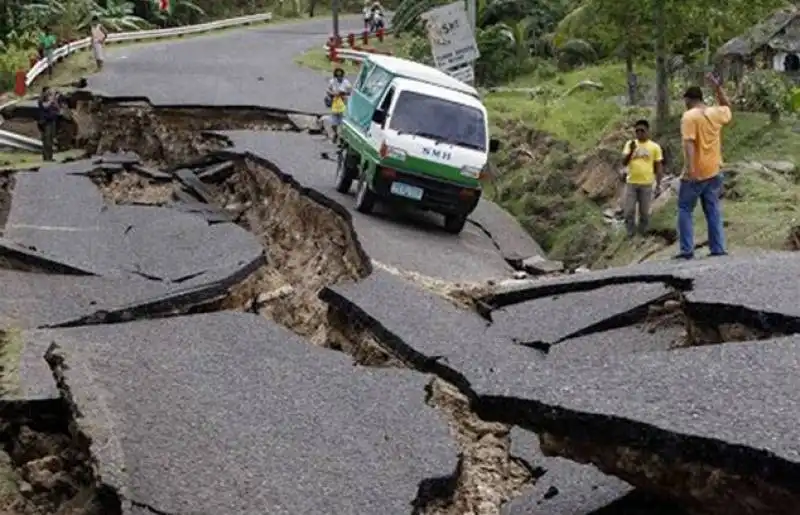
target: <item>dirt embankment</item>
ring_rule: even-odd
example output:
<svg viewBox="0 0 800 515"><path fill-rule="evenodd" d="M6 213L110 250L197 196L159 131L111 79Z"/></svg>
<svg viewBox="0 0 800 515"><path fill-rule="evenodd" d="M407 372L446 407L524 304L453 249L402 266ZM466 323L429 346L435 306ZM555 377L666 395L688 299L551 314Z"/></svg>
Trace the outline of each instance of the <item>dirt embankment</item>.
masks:
<svg viewBox="0 0 800 515"><path fill-rule="evenodd" d="M617 210L625 186L620 177L621 153L625 141L631 137L630 119L611 127L595 148L580 154L568 142L557 139L553 135L513 122L507 122L503 129L510 150L498 156L496 164L500 172L494 188L494 199L515 215L523 225L553 258L565 261L569 266L591 265L609 257L603 255L611 250L613 227L604 216L604 211ZM663 144L667 158L667 172L672 173L677 165L672 157L677 154L672 141Z"/></svg>

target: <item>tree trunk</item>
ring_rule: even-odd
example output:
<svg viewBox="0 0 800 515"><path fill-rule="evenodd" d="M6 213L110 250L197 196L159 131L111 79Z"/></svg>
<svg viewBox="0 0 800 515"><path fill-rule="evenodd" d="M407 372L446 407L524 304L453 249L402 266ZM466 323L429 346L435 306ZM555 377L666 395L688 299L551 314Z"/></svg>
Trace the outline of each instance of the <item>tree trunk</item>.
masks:
<svg viewBox="0 0 800 515"><path fill-rule="evenodd" d="M669 95L667 61L667 47L665 35L665 4L666 0L654 0L654 19L658 21L655 25L656 80L656 132L662 132L666 127L667 120L669 116Z"/></svg>
<svg viewBox="0 0 800 515"><path fill-rule="evenodd" d="M625 54L626 64L626 73L628 89L628 105L632 106L636 105L637 99L637 79L634 73L634 63L632 46L629 42L626 46Z"/></svg>

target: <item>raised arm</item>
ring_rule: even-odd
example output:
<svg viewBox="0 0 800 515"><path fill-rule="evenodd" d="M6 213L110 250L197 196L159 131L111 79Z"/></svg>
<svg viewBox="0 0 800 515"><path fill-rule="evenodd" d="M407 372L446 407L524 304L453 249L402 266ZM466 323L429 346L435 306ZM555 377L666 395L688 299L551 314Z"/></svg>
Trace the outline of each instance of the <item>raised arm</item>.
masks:
<svg viewBox="0 0 800 515"><path fill-rule="evenodd" d="M630 162L633 156L636 146L635 140L629 140L626 144L623 150L623 166L627 166Z"/></svg>
<svg viewBox="0 0 800 515"><path fill-rule="evenodd" d="M695 165L696 151L696 145L697 123L695 119L691 116L684 115L681 124L681 129L682 143L684 158L684 174L686 179L693 179L696 175Z"/></svg>

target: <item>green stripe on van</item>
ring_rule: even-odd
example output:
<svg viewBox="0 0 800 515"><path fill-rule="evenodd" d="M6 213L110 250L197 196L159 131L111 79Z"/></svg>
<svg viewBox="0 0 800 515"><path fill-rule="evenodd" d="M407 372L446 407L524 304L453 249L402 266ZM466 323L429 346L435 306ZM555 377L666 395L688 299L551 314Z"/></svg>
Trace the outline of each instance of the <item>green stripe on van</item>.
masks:
<svg viewBox="0 0 800 515"><path fill-rule="evenodd" d="M383 166L395 169L399 171L419 175L423 175L451 182L466 187L477 188L481 186L478 180L461 175L460 168L428 160L418 157L409 156L402 160L389 157L381 160L378 149L372 146L361 131L355 128L345 120L341 126L343 138L360 153Z"/></svg>

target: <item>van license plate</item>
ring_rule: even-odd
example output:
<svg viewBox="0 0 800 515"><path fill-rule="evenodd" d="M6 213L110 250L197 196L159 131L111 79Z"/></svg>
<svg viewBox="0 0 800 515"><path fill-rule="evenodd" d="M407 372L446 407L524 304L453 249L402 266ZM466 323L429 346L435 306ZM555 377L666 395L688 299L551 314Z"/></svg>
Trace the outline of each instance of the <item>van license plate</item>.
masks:
<svg viewBox="0 0 800 515"><path fill-rule="evenodd" d="M398 182L393 182L391 186L390 190L392 194L412 199L418 201L422 199L424 190L420 188Z"/></svg>

